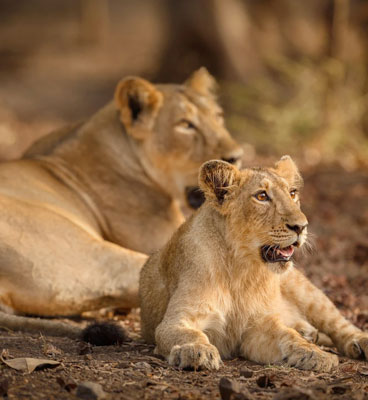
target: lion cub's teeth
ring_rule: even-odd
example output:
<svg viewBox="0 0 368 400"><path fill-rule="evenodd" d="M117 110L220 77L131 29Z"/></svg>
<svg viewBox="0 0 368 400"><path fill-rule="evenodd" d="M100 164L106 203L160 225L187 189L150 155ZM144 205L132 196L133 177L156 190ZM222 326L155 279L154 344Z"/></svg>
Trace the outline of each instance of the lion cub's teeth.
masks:
<svg viewBox="0 0 368 400"><path fill-rule="evenodd" d="M284 257L291 257L294 251L293 247L291 246L289 246L285 248L279 250L279 254L280 254Z"/></svg>

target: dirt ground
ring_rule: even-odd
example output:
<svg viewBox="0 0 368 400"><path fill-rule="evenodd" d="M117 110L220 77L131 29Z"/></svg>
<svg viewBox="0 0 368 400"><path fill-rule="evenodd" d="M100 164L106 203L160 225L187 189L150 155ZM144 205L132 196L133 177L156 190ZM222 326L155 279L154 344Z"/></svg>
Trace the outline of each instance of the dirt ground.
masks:
<svg viewBox="0 0 368 400"><path fill-rule="evenodd" d="M368 399L368 362L356 361L341 357L339 367L331 373L317 373L301 371L291 368L258 365L240 358L226 361L218 372L200 371L184 371L171 367L163 360L154 355L152 346L146 345L139 340L139 315L136 310L126 316L117 315L113 317L126 327L130 337L129 341L120 346L100 347L91 347L79 342L63 338L55 338L17 333L0 330L0 352L5 360L20 357L46 358L61 362L56 368L37 370L30 374L16 371L0 362L0 397L12 399L77 399L77 384L87 381L96 382L102 385L108 399L212 399L221 398L219 388L220 379L225 377L238 382L243 393L243 399ZM303 207L310 221L310 230L314 238L314 252L297 256L297 264L335 303L346 317L363 329L368 330L368 212L367 204L368 188L368 171L364 170L349 173L339 168L320 166L316 169L304 171L305 183L303 194Z"/></svg>

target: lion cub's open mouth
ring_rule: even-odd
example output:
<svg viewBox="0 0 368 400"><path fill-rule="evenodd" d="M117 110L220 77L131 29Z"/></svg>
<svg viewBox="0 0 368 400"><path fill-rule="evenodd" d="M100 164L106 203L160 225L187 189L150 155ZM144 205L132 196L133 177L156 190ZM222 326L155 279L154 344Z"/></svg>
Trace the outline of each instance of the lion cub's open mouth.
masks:
<svg viewBox="0 0 368 400"><path fill-rule="evenodd" d="M261 252L263 259L267 262L285 262L289 261L292 256L294 252L294 246L296 243L294 244L289 246L281 249L279 245L266 245L261 248Z"/></svg>

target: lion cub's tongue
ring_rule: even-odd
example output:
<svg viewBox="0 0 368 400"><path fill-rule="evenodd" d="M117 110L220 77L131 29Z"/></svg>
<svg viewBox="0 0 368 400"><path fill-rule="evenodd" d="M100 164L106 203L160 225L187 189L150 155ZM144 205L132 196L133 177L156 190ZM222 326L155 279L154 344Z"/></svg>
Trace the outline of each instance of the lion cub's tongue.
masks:
<svg viewBox="0 0 368 400"><path fill-rule="evenodd" d="M278 249L278 253L282 255L284 257L290 257L292 256L294 251L294 247L293 246L289 246L285 248Z"/></svg>

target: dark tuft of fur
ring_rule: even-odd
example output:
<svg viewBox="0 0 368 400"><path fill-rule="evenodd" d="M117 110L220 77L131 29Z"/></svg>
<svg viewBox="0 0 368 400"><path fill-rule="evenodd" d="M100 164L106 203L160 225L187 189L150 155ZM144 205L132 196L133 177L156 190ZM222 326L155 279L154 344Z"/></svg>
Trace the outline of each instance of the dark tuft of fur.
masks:
<svg viewBox="0 0 368 400"><path fill-rule="evenodd" d="M81 337L82 340L96 346L100 346L117 345L121 344L127 340L128 336L126 330L116 323L112 322L95 322L86 327L82 332Z"/></svg>

